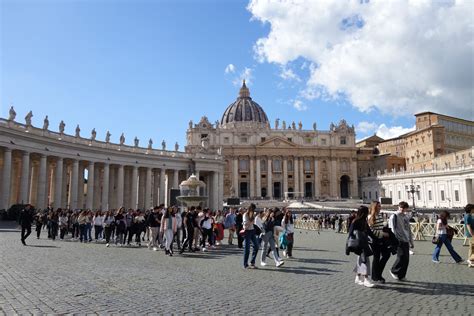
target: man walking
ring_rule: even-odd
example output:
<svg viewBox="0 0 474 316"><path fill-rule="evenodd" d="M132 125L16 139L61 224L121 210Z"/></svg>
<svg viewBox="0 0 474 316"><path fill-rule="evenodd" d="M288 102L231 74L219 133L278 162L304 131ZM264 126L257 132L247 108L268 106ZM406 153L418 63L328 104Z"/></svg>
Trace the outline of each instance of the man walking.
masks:
<svg viewBox="0 0 474 316"><path fill-rule="evenodd" d="M22 244L26 246L26 242L25 241L27 237L31 234L31 227L33 220L33 216L30 203L29 205L28 203L20 213L19 219L19 223L21 226L21 240Z"/></svg>
<svg viewBox="0 0 474 316"><path fill-rule="evenodd" d="M397 256L396 260L391 269L391 275L394 279L403 281L405 279L409 263L409 248L414 248L413 238L410 227L409 219L406 213L409 207L407 202L401 201L398 206L398 211L391 216L389 220L389 226L392 231L397 239L399 243L397 249Z"/></svg>

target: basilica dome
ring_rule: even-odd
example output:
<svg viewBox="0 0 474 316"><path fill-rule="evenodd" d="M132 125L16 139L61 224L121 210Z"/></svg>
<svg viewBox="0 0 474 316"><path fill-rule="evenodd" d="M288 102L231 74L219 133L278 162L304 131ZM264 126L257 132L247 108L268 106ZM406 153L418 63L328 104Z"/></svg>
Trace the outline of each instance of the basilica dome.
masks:
<svg viewBox="0 0 474 316"><path fill-rule="evenodd" d="M225 111L221 119L221 125L224 126L228 124L235 123L251 122L266 125L268 124L268 119L266 114L260 105L252 100L249 90L246 85L244 80L243 84L239 92L239 95L236 101L229 105Z"/></svg>

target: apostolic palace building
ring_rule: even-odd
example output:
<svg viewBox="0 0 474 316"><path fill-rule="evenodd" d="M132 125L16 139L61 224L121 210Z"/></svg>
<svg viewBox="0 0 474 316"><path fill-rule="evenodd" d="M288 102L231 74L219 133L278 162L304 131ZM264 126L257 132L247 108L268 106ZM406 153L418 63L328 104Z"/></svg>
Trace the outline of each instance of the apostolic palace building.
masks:
<svg viewBox="0 0 474 316"><path fill-rule="evenodd" d="M317 198L332 197L346 198L358 196L357 173L357 149L355 145L355 136L354 127L348 125L344 119L337 125L331 124L330 130L318 130L314 122L312 129L304 129L301 123L281 121L277 118L272 128L264 109L250 97L250 92L244 82L236 100L226 108L220 121L211 124L205 116L196 124L190 122L187 137L186 152L195 154L206 148L221 152L225 159L224 182L224 197L257 198L275 198L296 197Z"/></svg>

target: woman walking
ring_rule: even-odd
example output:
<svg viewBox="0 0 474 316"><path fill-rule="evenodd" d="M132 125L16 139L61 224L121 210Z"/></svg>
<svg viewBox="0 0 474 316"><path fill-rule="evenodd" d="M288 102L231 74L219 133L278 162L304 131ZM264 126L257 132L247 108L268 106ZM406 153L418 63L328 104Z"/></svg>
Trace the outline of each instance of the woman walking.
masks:
<svg viewBox="0 0 474 316"><path fill-rule="evenodd" d="M435 247L434 251L432 255L432 261L435 263L439 263L439 257L441 249L444 243L450 254L456 263L462 263L462 259L459 254L455 251L448 236L447 229L448 231L448 221L450 213L446 211L442 211L436 225L436 237L438 237L438 242Z"/></svg>
<svg viewBox="0 0 474 316"><path fill-rule="evenodd" d="M356 284L363 285L367 287L373 287L374 283L370 280L369 275L371 274L370 267L370 263L369 256L372 255L370 247L368 241L368 236L375 238L367 222L368 212L368 208L365 206L360 206L358 209L357 214L350 227L349 236L354 238L358 240L359 245L358 249L352 250L358 255L354 271L356 273L355 282Z"/></svg>
<svg viewBox="0 0 474 316"><path fill-rule="evenodd" d="M284 257L288 258L292 258L293 256L292 249L293 251L294 239L294 229L293 218L292 214L290 210L287 210L285 213L281 223L281 225L284 229L284 233L286 234L287 243L287 247L286 252L284 249L283 253Z"/></svg>
<svg viewBox="0 0 474 316"><path fill-rule="evenodd" d="M279 267L285 263L278 257L275 245L274 234L274 228L275 224L274 213L272 209L267 209L262 219L263 225L262 224L263 230L263 250L261 254L261 266L266 266L266 262L265 262L268 245L270 245L270 248L273 253L273 258L275 262L276 267Z"/></svg>
<svg viewBox="0 0 474 316"><path fill-rule="evenodd" d="M374 238L372 245L373 254L372 273L372 280L379 283L385 283L385 280L382 276L385 266L390 257L391 252L387 245L389 234L383 231L384 227L384 221L383 217L380 213L381 208L381 204L377 201L373 201L370 206L370 213L368 217L368 222L369 226L376 238Z"/></svg>
<svg viewBox="0 0 474 316"><path fill-rule="evenodd" d="M244 242L244 255L243 266L246 270L248 268L252 269L256 269L255 262L259 247L256 236L255 229L254 230L255 212L256 206L252 203L247 210L243 215ZM249 267L248 262L250 251L250 244L252 243L253 250L250 265Z"/></svg>
<svg viewBox="0 0 474 316"><path fill-rule="evenodd" d="M162 217L160 231L163 234L165 242L165 253L171 257L173 254L171 247L173 240L174 235L176 232L177 228L177 224L176 219L171 209L171 207L167 207L165 214Z"/></svg>

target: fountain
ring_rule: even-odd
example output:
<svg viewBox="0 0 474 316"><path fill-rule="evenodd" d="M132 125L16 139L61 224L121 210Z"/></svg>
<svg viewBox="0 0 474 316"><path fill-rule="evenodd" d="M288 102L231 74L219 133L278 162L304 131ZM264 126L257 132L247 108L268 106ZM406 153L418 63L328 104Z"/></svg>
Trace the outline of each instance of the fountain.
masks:
<svg viewBox="0 0 474 316"><path fill-rule="evenodd" d="M195 207L199 206L201 202L207 200L207 196L199 196L199 187L205 187L206 184L198 179L193 173L187 180L181 182L180 187L180 191L181 195L177 196L177 200L182 203L189 207L195 206Z"/></svg>

